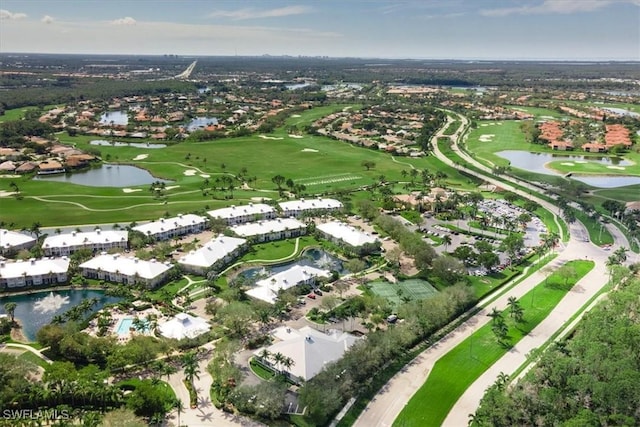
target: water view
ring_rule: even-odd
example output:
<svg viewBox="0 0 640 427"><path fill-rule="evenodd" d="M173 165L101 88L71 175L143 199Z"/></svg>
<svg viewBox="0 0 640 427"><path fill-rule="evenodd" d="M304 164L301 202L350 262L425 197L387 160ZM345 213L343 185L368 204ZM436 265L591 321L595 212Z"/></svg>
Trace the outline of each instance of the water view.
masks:
<svg viewBox="0 0 640 427"><path fill-rule="evenodd" d="M597 163L605 165L618 166L627 166L632 165L632 163L619 157L597 156L591 156L548 153L538 153L516 150L503 150L494 154L509 160L511 166L517 168L533 172L545 174L559 174L544 166L550 162L564 160L568 162L581 163Z"/></svg>
<svg viewBox="0 0 640 427"><path fill-rule="evenodd" d="M130 143L115 141L95 140L90 141L90 145L103 146L127 147L131 147L151 149L156 149L168 147L166 144L144 143Z"/></svg>
<svg viewBox="0 0 640 427"><path fill-rule="evenodd" d="M37 331L44 326L50 323L54 316L62 314L83 301L89 299L95 298L99 301L92 309L92 313L96 312L106 305L116 303L123 298L106 296L104 291L98 290L83 290L45 291L41 291L33 293L6 297L4 296L0 297L0 314L4 314L4 304L14 301L17 305L15 312L15 317L22 325L23 333L28 340L35 341Z"/></svg>
<svg viewBox="0 0 640 427"><path fill-rule="evenodd" d="M640 185L640 176L596 176L574 175L571 178L594 187L605 188L614 188L633 185Z"/></svg>
<svg viewBox="0 0 640 427"><path fill-rule="evenodd" d="M100 123L104 124L113 125L119 125L126 126L128 123L128 115L126 111L110 111L112 112L107 112L101 115L100 119Z"/></svg>
<svg viewBox="0 0 640 427"><path fill-rule="evenodd" d="M160 179L155 177L145 169L138 168L134 166L113 164L103 164L101 167L79 172L75 172L72 174L48 175L40 175L32 178L36 180L54 181L70 183L80 185L96 187L124 187L146 185L156 182L161 182L168 183L173 181Z"/></svg>
<svg viewBox="0 0 640 427"><path fill-rule="evenodd" d="M342 261L336 257L320 249L313 248L304 251L299 259L282 264L267 266L253 267L245 270L240 273L243 277L257 280L280 272L297 265L306 266L310 266L318 268L338 271L341 275L349 273L344 268Z"/></svg>
<svg viewBox="0 0 640 427"><path fill-rule="evenodd" d="M214 125L218 124L218 119L214 117L198 117L192 119L187 125L187 130L192 131L202 129L210 125Z"/></svg>

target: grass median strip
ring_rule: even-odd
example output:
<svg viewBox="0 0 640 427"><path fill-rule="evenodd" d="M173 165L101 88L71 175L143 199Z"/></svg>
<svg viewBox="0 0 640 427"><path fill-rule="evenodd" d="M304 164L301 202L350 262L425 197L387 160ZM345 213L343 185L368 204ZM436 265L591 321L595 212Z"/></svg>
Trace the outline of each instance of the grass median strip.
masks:
<svg viewBox="0 0 640 427"><path fill-rule="evenodd" d="M451 408L469 386L494 363L546 318L553 309L568 292L574 284L587 274L595 264L590 261L570 261L567 266L576 272L570 278L558 271L551 275L518 301L524 312L524 322L517 323L510 317L508 308L503 315L509 329L508 336L504 339L505 345L499 344L492 330L492 324L488 323L441 358L434 366L425 384L419 389L396 419L394 425L407 426L441 425Z"/></svg>

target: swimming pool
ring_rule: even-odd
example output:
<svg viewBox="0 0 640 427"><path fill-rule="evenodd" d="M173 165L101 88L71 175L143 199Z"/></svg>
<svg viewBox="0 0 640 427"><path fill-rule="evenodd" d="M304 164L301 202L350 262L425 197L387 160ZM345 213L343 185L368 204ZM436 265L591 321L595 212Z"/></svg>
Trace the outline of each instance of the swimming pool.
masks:
<svg viewBox="0 0 640 427"><path fill-rule="evenodd" d="M121 336L130 334L129 333L133 323L133 319L131 318L123 318L120 322L116 330L116 333Z"/></svg>

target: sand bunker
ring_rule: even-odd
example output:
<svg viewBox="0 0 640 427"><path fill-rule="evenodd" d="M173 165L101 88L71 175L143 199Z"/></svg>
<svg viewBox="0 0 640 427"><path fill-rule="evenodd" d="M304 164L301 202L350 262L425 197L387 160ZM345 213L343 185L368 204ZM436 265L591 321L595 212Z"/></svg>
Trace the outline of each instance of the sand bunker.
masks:
<svg viewBox="0 0 640 427"><path fill-rule="evenodd" d="M206 174L200 174L200 177L205 178L210 178L210 175Z"/></svg>
<svg viewBox="0 0 640 427"><path fill-rule="evenodd" d="M148 154L140 154L133 158L134 161L146 159L148 156Z"/></svg>
<svg viewBox="0 0 640 427"><path fill-rule="evenodd" d="M496 136L493 134L484 134L480 136L479 139L480 142L491 142L492 138Z"/></svg>
<svg viewBox="0 0 640 427"><path fill-rule="evenodd" d="M265 197L251 197L251 201L254 202L261 202L271 200L271 198Z"/></svg>
<svg viewBox="0 0 640 427"><path fill-rule="evenodd" d="M571 162L564 162L562 163L561 164L561 165L568 166L575 166L575 164Z"/></svg>
<svg viewBox="0 0 640 427"><path fill-rule="evenodd" d="M301 115L295 114L290 116L293 118L297 118L301 117Z"/></svg>
<svg viewBox="0 0 640 427"><path fill-rule="evenodd" d="M575 161L575 163L580 164L585 164L589 162L582 160L578 161Z"/></svg>
<svg viewBox="0 0 640 427"><path fill-rule="evenodd" d="M128 188L124 188L121 190L125 193L130 193L142 191L142 189L134 189Z"/></svg>
<svg viewBox="0 0 640 427"><path fill-rule="evenodd" d="M177 188L181 187L179 186L181 185L175 185L173 186L169 186L165 187L165 190L171 190Z"/></svg>
<svg viewBox="0 0 640 427"><path fill-rule="evenodd" d="M617 166L607 166L608 169L620 170L624 170L626 169L625 167Z"/></svg>
<svg viewBox="0 0 640 427"><path fill-rule="evenodd" d="M486 123L484 123L479 125L482 127L485 127L489 125Z"/></svg>
<svg viewBox="0 0 640 427"><path fill-rule="evenodd" d="M299 139L304 138L302 137L304 136L300 135L289 134L288 136L291 138Z"/></svg>
<svg viewBox="0 0 640 427"><path fill-rule="evenodd" d="M190 170L186 170L182 173L186 176L195 176L197 171L192 169L188 169Z"/></svg>
<svg viewBox="0 0 640 427"><path fill-rule="evenodd" d="M14 192L4 191L0 191L0 197L8 197L13 195L17 193Z"/></svg>
<svg viewBox="0 0 640 427"><path fill-rule="evenodd" d="M272 140L281 140L284 138L280 137L272 137L264 135L257 136L263 139Z"/></svg>
<svg viewBox="0 0 640 427"><path fill-rule="evenodd" d="M318 150L307 148L300 150L303 152L318 152Z"/></svg>

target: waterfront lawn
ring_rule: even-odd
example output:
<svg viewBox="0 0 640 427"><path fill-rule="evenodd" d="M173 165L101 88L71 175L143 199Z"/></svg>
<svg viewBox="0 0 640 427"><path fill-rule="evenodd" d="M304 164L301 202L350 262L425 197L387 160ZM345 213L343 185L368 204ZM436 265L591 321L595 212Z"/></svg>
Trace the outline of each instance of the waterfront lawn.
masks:
<svg viewBox="0 0 640 427"><path fill-rule="evenodd" d="M486 370L539 324L566 295L572 286L593 268L594 262L577 260L566 263L576 269L576 275L564 286L564 280L556 272L542 282L519 300L524 312L524 323L516 323L510 318L508 308L503 314L509 329L508 341L503 345L498 344L489 322L436 362L427 380L406 405L394 422L394 426L430 426L441 425L452 407L468 387Z"/></svg>
<svg viewBox="0 0 640 427"><path fill-rule="evenodd" d="M303 236L299 238L298 251L295 253L295 248L296 238L282 240L252 245L251 250L240 259L240 262L245 262L264 261L268 262L291 258L300 254L303 249L309 246L319 246L321 243L312 236Z"/></svg>

